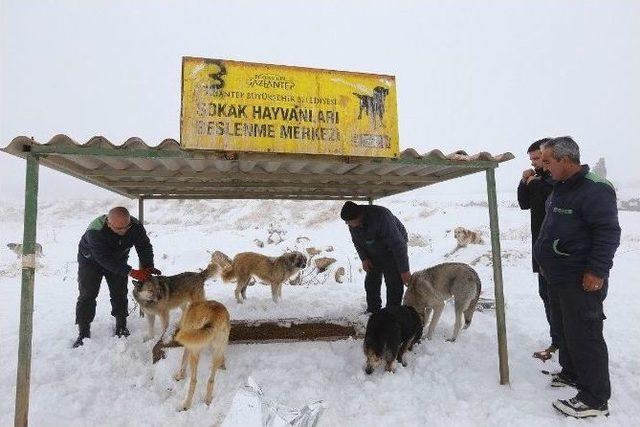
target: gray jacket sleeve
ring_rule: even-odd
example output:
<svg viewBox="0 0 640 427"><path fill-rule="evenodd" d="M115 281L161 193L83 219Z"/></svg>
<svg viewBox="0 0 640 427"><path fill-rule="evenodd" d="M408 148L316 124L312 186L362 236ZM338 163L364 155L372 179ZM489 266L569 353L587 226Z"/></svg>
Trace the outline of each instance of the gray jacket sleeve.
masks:
<svg viewBox="0 0 640 427"><path fill-rule="evenodd" d="M409 268L406 231L400 222L392 215L385 215L380 223L379 234L380 238L384 241L388 248L391 252L400 272L408 272Z"/></svg>
<svg viewBox="0 0 640 427"><path fill-rule="evenodd" d="M132 267L122 260L115 257L113 255L108 249L108 245L103 240L101 233L97 231L89 231L87 234L87 242L91 250L94 261L110 272L123 276L127 276L131 270Z"/></svg>
<svg viewBox="0 0 640 427"><path fill-rule="evenodd" d="M143 268L148 267L154 267L154 257L152 245L144 227L145 226L140 225L140 232L138 236L134 245L140 261L140 263Z"/></svg>
<svg viewBox="0 0 640 427"><path fill-rule="evenodd" d="M614 254L620 243L621 229L619 225L617 208L616 195L614 190L602 183L596 192L592 193L584 207L584 219L588 226L591 237L591 251L588 257L588 270L600 278L605 278L609 276L609 271L613 265Z"/></svg>
<svg viewBox="0 0 640 427"><path fill-rule="evenodd" d="M369 258L369 257L359 241L355 238L353 233L350 228L350 232L352 239L352 243L353 241L356 250L361 261L365 261L364 260Z"/></svg>

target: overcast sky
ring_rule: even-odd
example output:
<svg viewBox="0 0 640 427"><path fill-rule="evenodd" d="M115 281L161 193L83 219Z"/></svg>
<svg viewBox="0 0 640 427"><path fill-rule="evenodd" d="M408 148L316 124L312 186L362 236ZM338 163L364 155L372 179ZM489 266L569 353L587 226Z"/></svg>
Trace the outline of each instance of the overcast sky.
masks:
<svg viewBox="0 0 640 427"><path fill-rule="evenodd" d="M0 6L0 146L4 147L17 135L28 135L43 143L61 132L82 143L97 134L119 144L136 135L152 146L167 138L179 138L181 56L195 56L396 75L401 150L410 146L422 152L437 148L447 153L463 148L468 152L488 151L495 154L511 150L517 157L497 170L500 190L514 189L522 170L529 165L524 151L532 141L547 136L573 135L581 148L583 161L592 164L604 155L611 180L619 187L640 186L640 169L637 164L640 151L640 1L396 1L237 1L233 2L155 1L2 1ZM104 197L107 192L42 167L40 195L46 200L62 197ZM0 152L0 200L23 200L24 161ZM479 174L433 190L466 191L484 188L484 177Z"/></svg>

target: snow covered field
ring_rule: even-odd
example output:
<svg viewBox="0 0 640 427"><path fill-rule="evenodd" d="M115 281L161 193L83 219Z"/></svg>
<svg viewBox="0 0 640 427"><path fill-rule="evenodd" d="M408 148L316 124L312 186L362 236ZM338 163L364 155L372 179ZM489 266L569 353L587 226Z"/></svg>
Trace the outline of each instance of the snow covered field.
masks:
<svg viewBox="0 0 640 427"><path fill-rule="evenodd" d="M319 426L510 425L640 425L640 343L638 306L640 267L640 212L620 212L623 240L616 257L606 307L605 335L609 346L612 389L611 416L605 420L578 421L564 418L550 406L554 399L574 396L573 389L552 390L540 369L557 370L556 362L542 364L530 355L548 344L547 327L535 277L530 270L529 215L516 207L514 193L499 197L511 386L499 386L495 318L493 310L476 314L472 326L454 343L444 342L454 323L451 306L444 311L433 341L424 341L407 357L408 367L399 367L394 375L379 371L368 377L363 371L362 340L328 342L230 345L227 354L227 370L217 373L214 402L209 408L202 403L208 370L208 356L202 357L193 408L185 413L176 410L185 394L186 380L176 384L171 377L179 362L180 350L168 349L166 359L151 365L151 342L142 342L147 323L134 312L129 318L130 338L114 339L107 285L103 282L91 338L80 349L70 349L77 332L74 322L77 242L90 220L117 204L129 206L135 215L136 206L127 200L93 201L71 200L40 204L38 238L44 249L36 278L30 412L31 426L81 425L138 426L173 425L218 426L224 419L237 388L251 375L269 398L294 408L323 399L328 406L320 419ZM338 259L326 275L305 276L306 286L284 286L282 299L277 305L272 302L269 288L258 284L248 289L244 305L235 304L232 287L210 279L206 288L207 296L225 303L234 319L345 317L365 323L363 276L346 228L338 216L340 202L237 201L146 202L146 226L154 245L157 266L165 275L205 267L212 249L230 254L251 249L275 256L287 249L335 247L322 255ZM438 195L435 188L414 195L380 201L404 222L411 236L409 253L412 271L450 260L473 263L483 281L483 296L493 298L487 207L483 196L466 196L465 201ZM20 268L15 256L4 244L22 241L22 205L3 203L0 209L0 334L0 427L13 424L20 296ZM456 246L451 231L458 225L482 231L487 243L464 248L448 259L444 255ZM268 229L284 230L284 240L278 244L267 244ZM332 272L341 265L346 269L346 284L335 283ZM263 240L265 248L257 249L254 239Z"/></svg>

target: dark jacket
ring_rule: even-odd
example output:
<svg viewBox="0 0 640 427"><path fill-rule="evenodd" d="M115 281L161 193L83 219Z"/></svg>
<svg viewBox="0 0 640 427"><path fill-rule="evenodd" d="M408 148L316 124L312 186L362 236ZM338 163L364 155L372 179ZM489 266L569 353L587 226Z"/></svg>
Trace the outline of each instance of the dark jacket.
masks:
<svg viewBox="0 0 640 427"><path fill-rule="evenodd" d="M534 245L534 256L542 269L545 277L550 284L561 284L565 282L581 282L583 274L588 271L601 278L607 278L612 267L614 254L619 245L621 230L619 225L615 190L609 182L589 171L589 166L583 165L582 170L563 182L555 182L552 193L547 200L546 215L538 238Z"/></svg>
<svg viewBox="0 0 640 427"><path fill-rule="evenodd" d="M118 275L127 276L132 267L127 264L130 248L135 246L142 267L153 267L153 249L144 227L136 218L131 217L131 226L124 236L120 236L112 231L106 223L106 215L102 215L91 222L88 228L79 242L78 255L79 262L85 259L94 261L107 270Z"/></svg>
<svg viewBox="0 0 640 427"><path fill-rule="evenodd" d="M352 239L359 256L360 260L371 259L372 261L379 260L383 260L387 257L391 256L400 272L404 272L409 271L409 265L407 251L407 246L408 236L405 228L398 218L393 215L387 208L374 205L362 205L363 213L362 225L359 227L349 227Z"/></svg>
<svg viewBox="0 0 640 427"><path fill-rule="evenodd" d="M545 216L545 202L552 191L554 182L549 173L545 171L540 174L536 174L536 178L532 180L527 184L520 180L517 191L519 207L523 210L530 210L531 221L530 225L532 238L532 247L538 237L541 226ZM532 255L532 266L534 272L539 272L539 267Z"/></svg>

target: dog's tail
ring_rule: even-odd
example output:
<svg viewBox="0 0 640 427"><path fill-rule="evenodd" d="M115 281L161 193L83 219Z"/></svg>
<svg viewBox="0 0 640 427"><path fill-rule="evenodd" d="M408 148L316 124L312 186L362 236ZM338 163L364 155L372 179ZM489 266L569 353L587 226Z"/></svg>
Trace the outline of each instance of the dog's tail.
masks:
<svg viewBox="0 0 640 427"><path fill-rule="evenodd" d="M212 340L215 334L215 330L211 322L207 319L202 319L202 323L199 325L189 325L193 327L186 328L182 328L176 333L175 340L186 347L202 347Z"/></svg>
<svg viewBox="0 0 640 427"><path fill-rule="evenodd" d="M227 255L222 252L216 250L212 253L210 266L215 263L211 276L220 275L223 281L227 282L231 281L235 278L236 274L234 270L234 265L232 260Z"/></svg>
<svg viewBox="0 0 640 427"><path fill-rule="evenodd" d="M220 272L220 267L216 262L212 260L207 266L206 268L199 273L203 279L204 280L206 280L219 274Z"/></svg>
<svg viewBox="0 0 640 427"><path fill-rule="evenodd" d="M233 263L222 270L221 275L222 280L226 282L232 281L236 278L236 274Z"/></svg>
<svg viewBox="0 0 640 427"><path fill-rule="evenodd" d="M465 323L464 327L465 329L469 327L471 323L476 307L480 297L481 289L481 281L477 273L474 269L470 269L472 273L473 279L476 285L476 295L471 302L469 306L464 312Z"/></svg>
<svg viewBox="0 0 640 427"><path fill-rule="evenodd" d="M203 347L211 343L215 345L228 340L230 329L229 314L225 307L221 304L215 301L202 301L190 304L181 322L180 327L175 336L175 341L190 349Z"/></svg>
<svg viewBox="0 0 640 427"><path fill-rule="evenodd" d="M368 95L364 95L353 92L352 94L356 96L361 99L367 96Z"/></svg>

